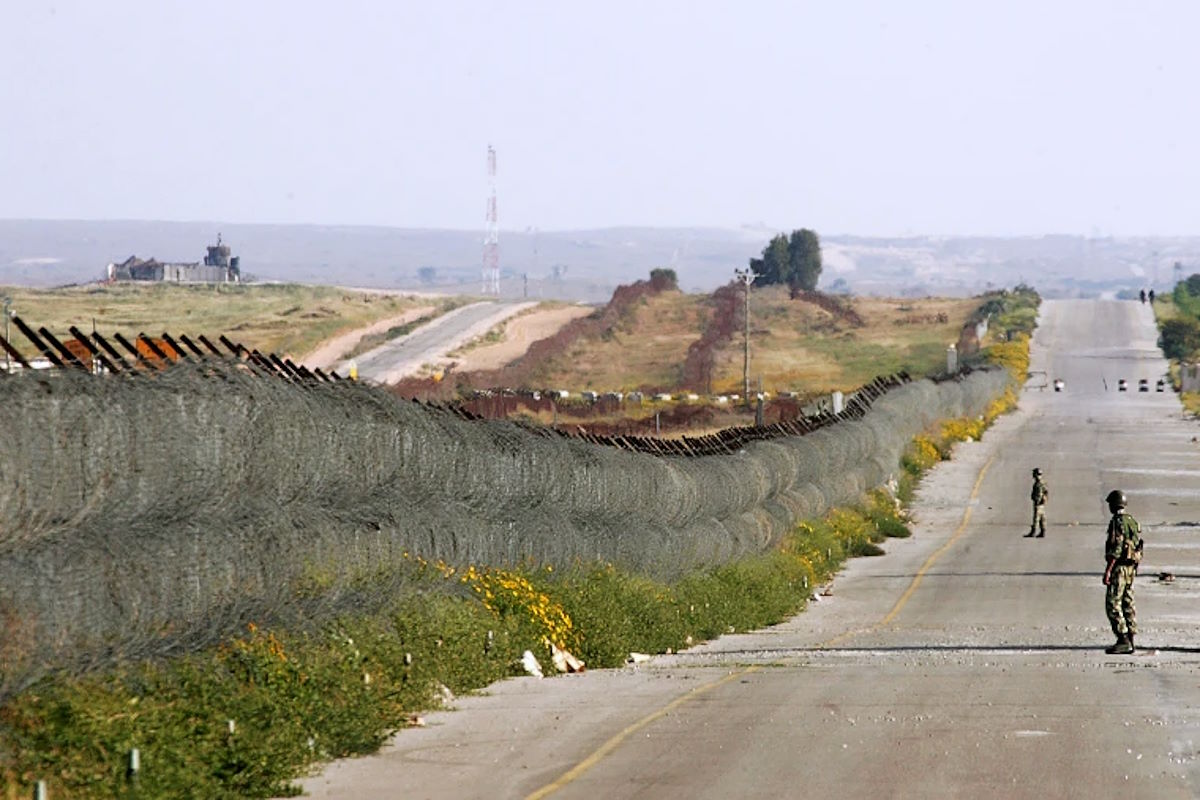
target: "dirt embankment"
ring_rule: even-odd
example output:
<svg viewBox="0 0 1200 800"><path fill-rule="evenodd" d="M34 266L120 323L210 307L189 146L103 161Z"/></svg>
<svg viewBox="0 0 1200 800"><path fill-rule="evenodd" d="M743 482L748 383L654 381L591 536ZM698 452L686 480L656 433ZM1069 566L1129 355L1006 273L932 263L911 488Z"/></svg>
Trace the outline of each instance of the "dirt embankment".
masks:
<svg viewBox="0 0 1200 800"><path fill-rule="evenodd" d="M715 360L715 350L731 338L742 318L743 310L743 291L738 283L730 283L716 290L709 301L713 309L709 322L700 339L689 346L687 356L683 367L682 386L693 391L707 391L711 381Z"/></svg>
<svg viewBox="0 0 1200 800"><path fill-rule="evenodd" d="M846 323L855 328L861 328L866 324L862 317L851 305L849 301L837 296L825 294L818 291L799 290L791 294L792 299L813 304L833 315L836 319Z"/></svg>

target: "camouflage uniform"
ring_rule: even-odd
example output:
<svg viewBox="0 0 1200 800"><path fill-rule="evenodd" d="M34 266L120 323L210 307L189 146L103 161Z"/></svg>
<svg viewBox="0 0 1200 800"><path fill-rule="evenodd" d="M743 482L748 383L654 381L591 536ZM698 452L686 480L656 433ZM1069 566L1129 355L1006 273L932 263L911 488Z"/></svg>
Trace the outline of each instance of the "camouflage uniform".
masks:
<svg viewBox="0 0 1200 800"><path fill-rule="evenodd" d="M1108 524L1105 552L1107 562L1112 565L1111 576L1106 588L1106 612L1114 633L1120 639L1134 636L1137 632L1137 627L1133 585L1137 567L1134 557L1135 551L1140 558L1140 524L1122 509L1117 509Z"/></svg>
<svg viewBox="0 0 1200 800"><path fill-rule="evenodd" d="M1030 530L1026 536L1031 537L1035 535L1044 536L1046 527L1045 518L1045 505L1048 498L1048 489L1041 477L1040 471L1035 471L1033 486L1031 492L1031 498L1033 505L1033 513Z"/></svg>

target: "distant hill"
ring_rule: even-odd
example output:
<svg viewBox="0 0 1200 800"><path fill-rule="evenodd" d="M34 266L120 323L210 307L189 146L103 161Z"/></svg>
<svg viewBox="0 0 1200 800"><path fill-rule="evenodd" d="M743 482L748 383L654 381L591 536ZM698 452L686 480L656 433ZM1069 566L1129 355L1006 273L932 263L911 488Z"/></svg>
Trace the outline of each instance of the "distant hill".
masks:
<svg viewBox="0 0 1200 800"><path fill-rule="evenodd" d="M241 259L242 273L263 280L468 293L480 291L482 231L405 229L361 226L252 225L205 222L0 220L0 284L53 286L98 280L107 264L134 255L174 261L198 261L219 233ZM960 296L1026 281L1050 296L1096 295L1102 292L1153 285L1161 289L1173 285L1173 263L1182 262L1185 276L1200 269L1200 237L1089 238L1076 236L1013 237L875 237L824 235L823 289L867 294ZM504 296L604 302L616 286L647 277L651 268L673 267L684 291L709 291L732 278L733 268L745 266L777 231L761 228L628 228L590 230L500 232L501 291Z"/></svg>

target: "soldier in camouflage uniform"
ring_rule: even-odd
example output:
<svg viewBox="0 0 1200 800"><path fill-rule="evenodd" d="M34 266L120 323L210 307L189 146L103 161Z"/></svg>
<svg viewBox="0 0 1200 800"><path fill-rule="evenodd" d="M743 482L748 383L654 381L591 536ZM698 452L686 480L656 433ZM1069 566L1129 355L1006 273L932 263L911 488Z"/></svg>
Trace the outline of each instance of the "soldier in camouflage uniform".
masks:
<svg viewBox="0 0 1200 800"><path fill-rule="evenodd" d="M1045 505L1049 494L1048 489L1042 478L1041 468L1033 468L1032 473L1034 482L1031 492L1031 498L1033 505L1033 514L1030 529L1025 538L1036 536L1045 537Z"/></svg>
<svg viewBox="0 0 1200 800"><path fill-rule="evenodd" d="M1107 565L1103 579L1106 589L1106 612L1117 642L1105 650L1110 654L1132 654L1135 650L1134 639L1137 629L1133 584L1142 551L1142 542L1139 523L1125 511L1126 501L1125 495L1120 490L1112 490L1105 499L1113 516L1108 524L1105 551Z"/></svg>

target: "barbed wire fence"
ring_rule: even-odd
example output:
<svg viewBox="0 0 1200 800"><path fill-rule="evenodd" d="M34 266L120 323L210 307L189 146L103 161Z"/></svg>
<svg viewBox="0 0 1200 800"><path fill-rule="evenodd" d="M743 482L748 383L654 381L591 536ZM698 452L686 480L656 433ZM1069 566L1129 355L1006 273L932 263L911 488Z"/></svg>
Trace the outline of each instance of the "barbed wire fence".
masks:
<svg viewBox="0 0 1200 800"><path fill-rule="evenodd" d="M149 378L96 377L80 370L28 370L0 382L0 700L50 671L82 671L134 659L190 652L244 629L246 622L312 626L343 612L373 610L413 587L402 564L406 552L459 565L608 561L665 580L773 546L800 519L848 502L893 474L907 441L939 419L979 414L1008 382L1002 370L979 371L940 383L924 380L894 386L854 414L804 434L740 442L733 453L693 457L661 456L541 433L511 422L468 420L446 410L398 400L383 390L352 382L264 380L238 362L177 363Z"/></svg>

